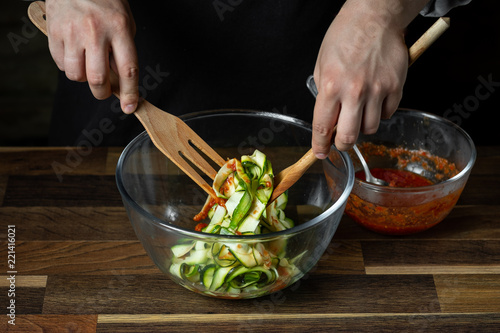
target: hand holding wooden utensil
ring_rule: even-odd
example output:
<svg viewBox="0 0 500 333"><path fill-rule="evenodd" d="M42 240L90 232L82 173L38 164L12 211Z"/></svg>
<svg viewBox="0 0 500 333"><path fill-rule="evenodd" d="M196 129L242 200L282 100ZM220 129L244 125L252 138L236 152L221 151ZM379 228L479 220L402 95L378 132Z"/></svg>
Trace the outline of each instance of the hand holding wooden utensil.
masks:
<svg viewBox="0 0 500 333"><path fill-rule="evenodd" d="M293 185L317 159L311 148L299 161L280 172L275 178L275 188L269 202L271 202ZM449 28L450 23L450 19L446 17L440 17L409 49L409 67L413 64L433 42L435 42L441 34ZM309 88L317 93L312 76L308 80ZM332 136L333 137L336 131L336 127L335 126Z"/></svg>

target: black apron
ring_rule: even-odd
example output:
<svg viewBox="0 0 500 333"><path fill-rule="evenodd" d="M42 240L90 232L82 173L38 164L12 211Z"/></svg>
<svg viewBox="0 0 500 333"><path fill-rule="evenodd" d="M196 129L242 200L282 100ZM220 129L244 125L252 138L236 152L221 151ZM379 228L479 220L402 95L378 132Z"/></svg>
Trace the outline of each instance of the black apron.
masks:
<svg viewBox="0 0 500 333"><path fill-rule="evenodd" d="M308 1L304 0L270 1L258 0L182 0L157 2L131 0L130 4L137 26L136 41L140 70L139 89L142 96L161 109L176 115L211 109L250 109L284 113L311 122L314 103L314 99L305 86L306 79L313 71L317 55L324 35L343 2L327 0ZM50 133L49 144L56 146L74 146L91 144L95 146L124 146L144 129L133 115L126 116L121 112L118 100L114 97L101 101L96 100L91 94L87 84L68 81L61 72L55 100Z"/></svg>

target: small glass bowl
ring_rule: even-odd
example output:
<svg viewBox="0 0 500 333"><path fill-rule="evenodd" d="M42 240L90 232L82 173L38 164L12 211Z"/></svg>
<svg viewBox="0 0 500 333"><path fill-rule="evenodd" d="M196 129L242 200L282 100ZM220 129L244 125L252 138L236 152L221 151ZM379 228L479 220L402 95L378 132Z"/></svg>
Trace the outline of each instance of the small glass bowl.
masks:
<svg viewBox="0 0 500 333"><path fill-rule="evenodd" d="M370 135L360 135L357 143L370 168L393 168L415 172L433 181L432 185L420 187L395 187L375 185L356 178L345 211L348 216L361 225L378 233L392 235L408 235L427 230L442 221L454 207L464 188L476 159L476 151L473 141L465 131L455 124L441 117L416 110L400 109L388 120L382 120L377 133ZM362 169L358 158L351 154L356 172Z"/></svg>

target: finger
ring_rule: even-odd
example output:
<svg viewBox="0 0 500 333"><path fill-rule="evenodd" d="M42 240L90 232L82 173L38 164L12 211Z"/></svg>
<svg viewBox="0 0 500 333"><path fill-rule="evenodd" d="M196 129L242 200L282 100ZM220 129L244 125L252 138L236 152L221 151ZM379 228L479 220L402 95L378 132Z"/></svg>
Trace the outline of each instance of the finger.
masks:
<svg viewBox="0 0 500 333"><path fill-rule="evenodd" d="M361 131L365 134L374 134L378 129L380 122L384 98L378 85L375 84L375 86L372 90L372 94L367 98L367 101L363 111L361 126Z"/></svg>
<svg viewBox="0 0 500 333"><path fill-rule="evenodd" d="M52 33L49 38L53 37L55 52L57 52L60 59L56 60L56 63L60 62L61 64L60 69L65 72L66 77L70 80L75 81L82 82L86 80L85 67L85 49L73 28L69 27L66 29L53 29L56 31L48 30Z"/></svg>
<svg viewBox="0 0 500 333"><path fill-rule="evenodd" d="M68 79L74 81L83 82L86 80L85 65L85 50L81 47L68 41L64 45L64 71Z"/></svg>
<svg viewBox="0 0 500 333"><path fill-rule="evenodd" d="M388 95L385 99L382 104L381 113L381 119L389 119L396 111L402 98L402 90L399 90L399 91Z"/></svg>
<svg viewBox="0 0 500 333"><path fill-rule="evenodd" d="M52 21L52 9L51 5L47 4L46 11L46 24L48 43L49 50L54 61L59 69L59 70L64 71L64 41L62 36L60 36L60 29L53 26Z"/></svg>
<svg viewBox="0 0 500 333"><path fill-rule="evenodd" d="M109 81L109 47L102 43L95 43L88 47L86 56L87 78L89 86L94 97L100 100L108 98L111 94L111 89Z"/></svg>
<svg viewBox="0 0 500 333"><path fill-rule="evenodd" d="M326 89L323 89L318 93L315 105L313 119L312 148L317 158L322 159L326 158L330 152L332 141L332 137L339 113L340 108L340 104L337 98L337 94Z"/></svg>
<svg viewBox="0 0 500 333"><path fill-rule="evenodd" d="M48 44L51 55L59 70L64 71L64 44L62 40L58 38L54 37L49 33L48 34Z"/></svg>
<svg viewBox="0 0 500 333"><path fill-rule="evenodd" d="M128 114L134 112L137 107L139 99L138 82L139 78L137 52L136 51L135 45L131 36L127 36L123 38L115 39L112 45L113 51L113 59L119 79L120 91L120 102L123 112L128 113Z"/></svg>
<svg viewBox="0 0 500 333"><path fill-rule="evenodd" d="M364 104L360 101L356 101L348 100L344 103L343 103L340 111L337 128L337 132L335 138L335 145L338 150L345 151L349 150L355 144L359 134L363 114L364 108Z"/></svg>

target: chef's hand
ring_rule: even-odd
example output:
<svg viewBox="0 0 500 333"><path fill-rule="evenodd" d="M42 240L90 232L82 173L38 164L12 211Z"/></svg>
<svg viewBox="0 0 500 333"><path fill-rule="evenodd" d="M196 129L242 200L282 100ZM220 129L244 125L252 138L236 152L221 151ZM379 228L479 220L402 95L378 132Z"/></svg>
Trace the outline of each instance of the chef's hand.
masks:
<svg viewBox="0 0 500 333"><path fill-rule="evenodd" d="M408 51L404 41L404 29L418 13L428 0L347 0L326 33L320 49L314 72L314 76L318 91L314 110L313 125L312 148L317 158L325 158L330 150L333 128L338 124L334 143L338 150L349 150L355 143L360 131L366 134L373 134L378 129L380 118L389 118L396 110L402 97L402 89L405 81L408 65Z"/></svg>
<svg viewBox="0 0 500 333"><path fill-rule="evenodd" d="M137 54L134 42L135 24L127 0L46 0L46 13L49 47L52 56L59 69L65 72L68 79L82 82L87 81L94 96L98 99L108 98L111 94L111 89L109 75L111 67L119 77L121 109L127 114L135 111L139 98L138 87L138 65Z"/></svg>

